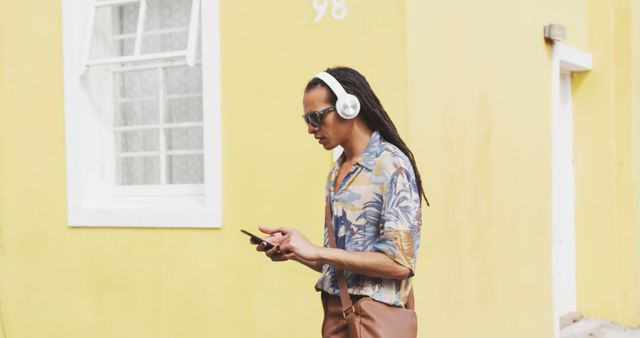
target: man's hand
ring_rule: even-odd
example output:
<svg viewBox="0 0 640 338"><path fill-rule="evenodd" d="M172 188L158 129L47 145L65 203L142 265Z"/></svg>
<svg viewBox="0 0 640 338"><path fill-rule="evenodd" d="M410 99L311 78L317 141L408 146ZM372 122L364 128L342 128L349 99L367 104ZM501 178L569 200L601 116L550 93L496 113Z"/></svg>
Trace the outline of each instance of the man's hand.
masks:
<svg viewBox="0 0 640 338"><path fill-rule="evenodd" d="M264 226L259 226L259 230L264 233L270 235L262 239L268 242L274 244L274 247L266 251L266 246L264 242L258 244L256 248L257 251L265 252L265 255L273 261L285 261L290 258L285 258L281 251L279 246L284 239L284 235L280 232L275 229Z"/></svg>
<svg viewBox="0 0 640 338"><path fill-rule="evenodd" d="M273 230L284 234L283 240L278 245L279 249L282 253L284 258L289 259L300 259L308 261L316 261L319 257L319 253L322 248L310 242L302 233L295 229L291 228L278 228Z"/></svg>

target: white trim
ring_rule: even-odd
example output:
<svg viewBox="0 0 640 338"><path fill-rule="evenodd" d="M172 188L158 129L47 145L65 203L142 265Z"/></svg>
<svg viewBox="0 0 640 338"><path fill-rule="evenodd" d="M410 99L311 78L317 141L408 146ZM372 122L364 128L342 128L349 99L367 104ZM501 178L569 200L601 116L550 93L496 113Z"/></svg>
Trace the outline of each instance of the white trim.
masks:
<svg viewBox="0 0 640 338"><path fill-rule="evenodd" d="M166 149L165 154L170 155L189 155L200 154L204 154L204 151L202 150L194 149L190 149L188 150L167 150Z"/></svg>
<svg viewBox="0 0 640 338"><path fill-rule="evenodd" d="M569 72L575 72L588 71L592 69L592 56L591 54L561 43L556 42L554 45L554 55L556 55L559 61L559 66L562 71Z"/></svg>
<svg viewBox="0 0 640 338"><path fill-rule="evenodd" d="M163 35L169 33L188 32L189 27L178 27L174 28L170 28L151 30L143 31L141 36L148 36ZM126 33L113 35L110 37L115 40L118 40L135 38L137 33Z"/></svg>
<svg viewBox="0 0 640 338"><path fill-rule="evenodd" d="M120 97L116 99L117 104L118 103L138 102L154 101L157 100L157 97L136 97L130 98L124 97Z"/></svg>
<svg viewBox="0 0 640 338"><path fill-rule="evenodd" d="M194 98L201 97L203 96L202 93L188 93L184 94L175 94L165 95L166 100L175 99Z"/></svg>
<svg viewBox="0 0 640 338"><path fill-rule="evenodd" d="M158 136L159 136L160 154L160 179L161 185L166 185L166 160L165 155L166 149L165 144L165 124L164 120L165 116L165 106L164 102L165 98L165 71L162 67L157 69L158 75L158 87L159 105L158 109L159 115L159 123L158 127L159 131Z"/></svg>
<svg viewBox="0 0 640 338"><path fill-rule="evenodd" d="M190 27L188 35L186 62L189 67L193 67L195 63L196 54L197 48L197 41L199 30L198 30L200 18L200 0L193 0L190 21Z"/></svg>
<svg viewBox="0 0 640 338"><path fill-rule="evenodd" d="M112 6L129 4L130 3L137 3L141 1L142 0L114 0L110 1L103 1L95 2L95 6L96 8L101 7Z"/></svg>
<svg viewBox="0 0 640 338"><path fill-rule="evenodd" d="M203 111L211 111L215 114L203 114L203 123L211 132L203 133L203 143L209 146L209 152L204 153L204 190L210 193L205 195L205 204L214 206L211 216L211 221L219 227L222 223L222 163L223 155L222 151L221 120L221 89L220 80L221 76L220 61L220 43L219 0L203 0L201 4L200 17L201 29L203 33L201 37L201 44L202 60L210 60L203 64L202 74L203 88L202 92L207 94L203 100Z"/></svg>
<svg viewBox="0 0 640 338"><path fill-rule="evenodd" d="M70 225L78 227L127 227L200 228L216 228L221 226L209 221L202 222L213 217L202 207L205 202L200 198L193 197L189 200L185 198L175 199L167 199L160 201L154 201L153 205L142 209L138 206L145 201L149 201L148 198L126 201L122 201L120 205L116 205L112 208L107 207L115 204L107 200L104 205L96 203L86 205L86 210L93 210L89 212L81 212L69 218ZM137 205L136 209L127 210L133 204ZM178 205L179 200L185 203L182 205Z"/></svg>
<svg viewBox="0 0 640 338"><path fill-rule="evenodd" d="M556 307L560 316L577 311L576 299L575 232L575 172L573 162L573 114L571 92L571 75L567 72L561 72L559 100L560 108L552 118L552 139L553 149L552 154L553 172L552 176L553 212L553 234L555 251L554 252L555 271Z"/></svg>
<svg viewBox="0 0 640 338"><path fill-rule="evenodd" d="M556 194L555 185L558 178L558 164L559 158L558 143L562 136L563 131L559 125L558 119L563 110L571 106L571 95L561 98L561 92L563 83L562 79L563 73L565 77L564 85L570 87L570 73L574 72L591 70L592 64L592 56L588 53L555 41L553 47L551 65L551 95L552 107L551 111L552 131L552 140L551 144L552 162L551 170L552 184L551 212L552 236L551 254L552 264L551 282L552 286L552 303L553 337L560 338L559 321L561 314L559 309L560 303L559 297L560 273L568 267L560 264L560 246L558 240L560 233L560 211L563 207L562 202ZM575 235L568 239L575 241ZM562 99L569 100L563 103Z"/></svg>
<svg viewBox="0 0 640 338"><path fill-rule="evenodd" d="M88 63L90 59L91 49L91 45L94 25L95 23L95 16L96 0L89 0L88 3L90 6L91 10L88 11L87 21L84 28L85 36L84 35L83 46L84 46L83 50L83 65L82 72L86 71ZM84 10L83 6L78 10Z"/></svg>
<svg viewBox="0 0 640 338"><path fill-rule="evenodd" d="M182 58L186 57L186 51L173 51L169 52L165 52L149 54L135 55L119 57L106 58L91 60L87 61L87 66L105 65L109 64L120 63L125 63L146 61L159 60L164 60L172 58Z"/></svg>
<svg viewBox="0 0 640 338"><path fill-rule="evenodd" d="M124 72L134 70L139 70L159 68L159 67L166 68L175 67L186 66L186 63L184 59L182 60L169 59L167 60L155 63L150 63L129 65L113 67L113 68L109 70L115 73L120 72ZM196 64L201 65L202 63L201 61L197 61ZM177 93L173 95L178 95Z"/></svg>
<svg viewBox="0 0 640 338"><path fill-rule="evenodd" d="M113 85L111 88L111 92L106 96L110 98L108 101L109 105L106 111L113 111L115 114L105 114L108 120L104 123L100 125L101 129L101 140L103 143L101 147L101 154L102 162L98 164L98 166L102 165L100 169L105 173L100 190L104 191L116 185L116 177L121 175L120 171L122 168L116 165L117 158L112 155L117 153L115 143L116 138L113 129L115 116L120 115L121 111L121 105L114 102L113 97L120 96L120 92L117 96L115 93L119 89L119 85L116 80L116 74L111 71L109 67L101 67L107 71L108 71L109 82ZM96 180L100 179L98 176Z"/></svg>
<svg viewBox="0 0 640 338"><path fill-rule="evenodd" d="M143 152L132 152L116 153L115 156L119 158L130 157L152 157L160 155L160 151L145 151ZM167 155L187 155L202 154L205 152L202 150L166 150L163 152Z"/></svg>
<svg viewBox="0 0 640 338"><path fill-rule="evenodd" d="M82 0L62 0L64 69L64 92L68 222L69 226L88 227L98 226L125 227L153 227L216 228L222 225L222 199L220 102L219 27L218 0L202 0L202 36L202 90L208 94L203 96L203 121L195 123L178 123L174 126L198 125L203 127L203 150L181 150L176 152L202 153L204 164L204 184L153 186L114 186L113 173L101 167L107 157L113 156L113 140L109 141L107 135L113 135L112 115L104 112L116 107L105 107L114 103L112 94L109 100L102 98L94 102L85 89L94 71L84 72L87 45L85 40L87 11L95 11L95 4ZM178 53L158 53L151 55L142 55L137 58L119 58L119 62L124 60L133 61L154 57L168 62L158 63L148 68L154 68L160 65L185 65L185 58L174 63L166 57L175 57ZM100 70L100 76L109 76L114 73L107 66ZM178 55L185 56L184 50Z"/></svg>
<svg viewBox="0 0 640 338"><path fill-rule="evenodd" d="M141 196L153 197L160 195L164 197L168 196L172 197L177 196L194 196L199 197L199 195L203 195L205 192L202 184L174 184L176 185L158 186L151 185L149 186L140 185L136 186L113 186L109 188L108 195L117 197L122 196L130 197Z"/></svg>
<svg viewBox="0 0 640 338"><path fill-rule="evenodd" d="M134 51L133 55L140 55L140 53L142 42L142 38L146 16L147 3L146 0L140 0L138 20L134 45Z"/></svg>
<svg viewBox="0 0 640 338"><path fill-rule="evenodd" d="M112 130L117 132L128 131L152 130L164 128L180 128L195 127L199 127L203 126L203 122L189 122L167 123L162 123L162 119L159 124L132 125L113 127Z"/></svg>
<svg viewBox="0 0 640 338"><path fill-rule="evenodd" d="M141 152L125 152L115 153L115 157L119 158L134 157L155 157L160 155L160 151L143 151Z"/></svg>

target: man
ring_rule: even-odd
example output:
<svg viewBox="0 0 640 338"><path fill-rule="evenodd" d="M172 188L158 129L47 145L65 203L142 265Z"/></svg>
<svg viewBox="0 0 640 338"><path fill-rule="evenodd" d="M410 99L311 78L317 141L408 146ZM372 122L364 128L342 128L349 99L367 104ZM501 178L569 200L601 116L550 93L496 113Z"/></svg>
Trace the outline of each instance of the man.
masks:
<svg viewBox="0 0 640 338"><path fill-rule="evenodd" d="M339 145L345 150L329 174L326 187L327 205L324 246L315 245L296 229L259 227L261 231L270 235L263 240L277 245L267 251L265 242L259 243L256 249L263 252L274 261L294 260L322 274L315 288L321 292L325 316L323 324L323 337L347 337L347 321L343 315L344 306L340 300L340 282L343 270L348 294L355 302L365 296L397 308L405 306L409 299L419 243L421 220L420 214L421 197L425 197L413 155L398 134L397 130L364 77L352 68L336 67L320 73L307 84L303 96L304 118L310 134L328 151Z"/></svg>

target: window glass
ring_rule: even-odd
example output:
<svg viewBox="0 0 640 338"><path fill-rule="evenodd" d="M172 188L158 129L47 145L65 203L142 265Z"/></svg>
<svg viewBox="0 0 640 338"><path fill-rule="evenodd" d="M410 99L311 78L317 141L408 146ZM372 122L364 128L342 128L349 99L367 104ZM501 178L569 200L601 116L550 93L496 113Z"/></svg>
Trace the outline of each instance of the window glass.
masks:
<svg viewBox="0 0 640 338"><path fill-rule="evenodd" d="M155 185L160 184L160 172L159 157L123 157L116 160L116 168L118 180L117 184L122 185Z"/></svg>
<svg viewBox="0 0 640 338"><path fill-rule="evenodd" d="M114 68L114 112L113 125L116 174L116 184L121 185L156 184L197 184L204 183L203 171L202 86L201 66L190 67L183 65L148 63ZM165 180L161 180L163 169ZM191 123L186 126L181 123Z"/></svg>
<svg viewBox="0 0 640 338"><path fill-rule="evenodd" d="M137 25L139 13L139 3L127 3L129 4L96 7L95 12L94 25L92 34L90 54L91 59L109 58L127 56L133 55Z"/></svg>
<svg viewBox="0 0 640 338"><path fill-rule="evenodd" d="M192 0L149 0L147 3L147 9L142 41L141 54L154 53L183 50L187 49L187 44L191 12Z"/></svg>
<svg viewBox="0 0 640 338"><path fill-rule="evenodd" d="M203 170L203 154L185 154L183 155L172 155L168 156L167 161L166 179L168 184L191 184L202 183L204 179Z"/></svg>

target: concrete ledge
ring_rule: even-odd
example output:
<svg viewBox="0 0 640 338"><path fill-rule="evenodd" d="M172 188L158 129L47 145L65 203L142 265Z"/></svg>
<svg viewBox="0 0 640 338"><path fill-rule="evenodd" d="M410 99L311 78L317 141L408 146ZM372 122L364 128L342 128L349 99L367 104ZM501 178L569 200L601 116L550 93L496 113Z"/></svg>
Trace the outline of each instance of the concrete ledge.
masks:
<svg viewBox="0 0 640 338"><path fill-rule="evenodd" d="M636 328L630 328L617 324L597 319L585 318L560 330L560 337L563 338L640 338L640 329Z"/></svg>

